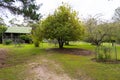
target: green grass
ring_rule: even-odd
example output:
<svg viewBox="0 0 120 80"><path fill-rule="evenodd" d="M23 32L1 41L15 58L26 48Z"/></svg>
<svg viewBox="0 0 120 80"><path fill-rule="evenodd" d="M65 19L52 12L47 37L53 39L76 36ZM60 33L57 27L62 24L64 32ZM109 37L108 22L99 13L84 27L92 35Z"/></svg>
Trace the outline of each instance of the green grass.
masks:
<svg viewBox="0 0 120 80"><path fill-rule="evenodd" d="M51 56L51 59L57 60L59 62L63 65L64 70L68 73L69 73L69 75L74 77L77 78L81 78L79 77L86 75L84 76L90 77L94 80L119 80L120 78L119 73L120 75L119 69L120 71L120 64L110 64L98 63L91 61L91 57L80 56L72 55L68 55L64 54L64 55L59 54L55 54Z"/></svg>
<svg viewBox="0 0 120 80"><path fill-rule="evenodd" d="M112 64L98 63L91 60L94 56L81 56L69 54L62 54L58 52L48 51L45 50L52 47L56 47L55 46L50 44L44 43L42 43L40 48L35 48L33 44L21 45L24 47L16 47L13 45L6 46L4 45L0 45L1 48L7 48L9 53L9 55L7 59L7 64L11 65L5 68L1 68L0 71L0 80L22 80L26 77L27 73L26 73L28 69L27 68L27 63L33 62L41 59L37 57L44 57L48 59L49 60L53 60L59 64L61 65L61 66L65 71L70 76L79 80L84 80L84 78L89 78L93 80L119 80L120 78L120 64ZM74 42L69 43L72 45L68 46L65 46L65 48L80 48L94 51L94 49L95 47L87 43L83 42L78 42L76 43ZM120 60L120 46L117 46L118 53L118 57ZM105 44L108 45L110 44Z"/></svg>

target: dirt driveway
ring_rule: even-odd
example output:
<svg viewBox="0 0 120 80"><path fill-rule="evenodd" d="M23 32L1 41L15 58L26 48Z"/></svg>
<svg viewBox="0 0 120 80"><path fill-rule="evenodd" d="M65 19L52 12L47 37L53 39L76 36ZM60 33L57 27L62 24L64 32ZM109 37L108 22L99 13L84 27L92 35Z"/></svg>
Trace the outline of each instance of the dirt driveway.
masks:
<svg viewBox="0 0 120 80"><path fill-rule="evenodd" d="M60 66L61 65L59 65L54 62L49 60L43 59L40 63L36 63L35 61L35 63L31 63L29 64L30 68L28 74L29 78L28 76L25 80L74 80L70 78L64 71Z"/></svg>
<svg viewBox="0 0 120 80"><path fill-rule="evenodd" d="M0 68L2 68L6 66L5 61L7 57L7 53L8 54L6 49L2 48L0 48Z"/></svg>

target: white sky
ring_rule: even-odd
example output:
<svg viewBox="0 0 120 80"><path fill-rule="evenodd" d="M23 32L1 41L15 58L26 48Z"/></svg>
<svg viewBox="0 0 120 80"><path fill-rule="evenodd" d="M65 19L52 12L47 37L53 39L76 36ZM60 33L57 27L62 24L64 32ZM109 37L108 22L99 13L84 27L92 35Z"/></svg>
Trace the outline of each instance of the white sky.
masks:
<svg viewBox="0 0 120 80"><path fill-rule="evenodd" d="M109 20L109 22L114 14L115 9L118 7L120 7L120 0L36 0L37 4L39 4L43 3L43 4L40 9L40 13L44 16L42 17L46 17L50 12L50 14L53 13L56 8L62 4L62 2L67 3L75 10L79 13L80 20L81 18L83 19L89 17L89 15L94 16L97 14L101 14L100 18L101 17L102 19ZM5 18L6 19L5 21L8 25L9 19L10 21L13 17L9 15L7 19ZM17 20L18 19L21 21L18 23L22 23L23 18L19 16L17 16ZM6 14L9 14L9 12L6 12ZM5 12L4 10L0 12Z"/></svg>
<svg viewBox="0 0 120 80"><path fill-rule="evenodd" d="M90 15L95 16L96 14L100 14L102 15L101 18L103 19L110 20L112 17L114 13L114 10L118 7L120 6L120 0L48 0L50 1L46 0L36 0L38 4L39 3L43 3L43 4L40 9L41 14L42 12L43 17L48 15L49 13L53 13L56 8L61 5L62 2L69 3L67 4L71 5L72 8L78 12L79 12L79 16L83 18L87 18L89 14Z"/></svg>

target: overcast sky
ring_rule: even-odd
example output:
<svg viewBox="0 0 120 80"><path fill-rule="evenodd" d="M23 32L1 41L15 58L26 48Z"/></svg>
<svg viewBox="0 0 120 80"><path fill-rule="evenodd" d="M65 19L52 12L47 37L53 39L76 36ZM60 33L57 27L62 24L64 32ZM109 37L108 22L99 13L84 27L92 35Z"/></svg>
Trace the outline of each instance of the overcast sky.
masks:
<svg viewBox="0 0 120 80"><path fill-rule="evenodd" d="M100 18L104 19L105 20L109 20L109 22L114 14L115 9L120 6L120 0L36 0L37 4L41 4L41 3L43 4L40 9L40 12L43 16L44 19L49 13L52 14L56 8L62 4L62 2L67 3L75 10L79 13L80 20L81 19L86 19L86 18L90 16L88 15L95 16L97 14L101 14ZM11 15L8 15L8 16L7 20L6 18L4 18L6 23L9 24L8 22L13 18ZM20 25L22 23L22 19L24 18L22 18L18 16L17 15L17 19L21 20L19 21ZM11 14L9 12L5 12L6 11L4 10L0 12L2 12L7 14Z"/></svg>
<svg viewBox="0 0 120 80"><path fill-rule="evenodd" d="M43 3L43 7L42 5L40 11L42 14L42 15L46 16L50 13L53 13L56 8L61 5L62 2L68 3L73 9L79 12L79 17L86 18L89 16L87 15L91 15L93 16L97 14L101 14L101 18L103 19L110 20L112 17L114 13L114 10L118 7L120 6L120 0L37 0L37 3Z"/></svg>

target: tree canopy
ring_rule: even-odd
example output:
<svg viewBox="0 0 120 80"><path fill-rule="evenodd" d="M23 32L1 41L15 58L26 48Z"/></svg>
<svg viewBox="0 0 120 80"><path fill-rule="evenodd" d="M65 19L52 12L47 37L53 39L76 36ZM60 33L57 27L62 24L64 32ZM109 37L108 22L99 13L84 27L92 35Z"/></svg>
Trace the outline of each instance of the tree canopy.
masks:
<svg viewBox="0 0 120 80"><path fill-rule="evenodd" d="M4 21L0 16L0 33L1 35L4 31L5 32L6 29Z"/></svg>
<svg viewBox="0 0 120 80"><path fill-rule="evenodd" d="M57 8L54 13L55 14L50 15L52 14L48 15L48 16L44 21L43 19L42 25L44 28L45 38L50 39L57 39L59 44L59 48L63 48L63 45L65 41L68 41L79 40L84 33L84 29L82 24L78 17L77 12L73 10L72 10L70 6L66 4L63 4Z"/></svg>
<svg viewBox="0 0 120 80"><path fill-rule="evenodd" d="M12 12L14 14L20 14L24 16L26 18L28 18L32 20L39 20L41 18L41 14L36 12L38 11L36 10L39 10L40 6L41 5L37 5L35 2L35 0L0 0L0 8L3 9L7 9L11 11L9 12Z"/></svg>
<svg viewBox="0 0 120 80"><path fill-rule="evenodd" d="M34 43L35 47L39 47L39 42L42 41L43 37L43 28L41 27L41 23L39 23L41 22L30 25L32 27L32 31L31 35L33 43Z"/></svg>
<svg viewBox="0 0 120 80"><path fill-rule="evenodd" d="M115 31L114 33L115 28L112 23L109 23L105 22L99 23L99 21L97 19L93 18L89 18L85 23L86 29L86 36L85 40L95 45L100 46L102 42L107 41L113 40L114 37L115 39L115 33L114 35Z"/></svg>
<svg viewBox="0 0 120 80"><path fill-rule="evenodd" d="M5 32L7 28L3 25L0 25L0 35Z"/></svg>
<svg viewBox="0 0 120 80"><path fill-rule="evenodd" d="M4 25L0 25L0 43L1 43L3 38L3 34L7 29L8 28Z"/></svg>

